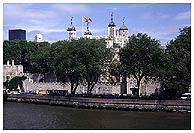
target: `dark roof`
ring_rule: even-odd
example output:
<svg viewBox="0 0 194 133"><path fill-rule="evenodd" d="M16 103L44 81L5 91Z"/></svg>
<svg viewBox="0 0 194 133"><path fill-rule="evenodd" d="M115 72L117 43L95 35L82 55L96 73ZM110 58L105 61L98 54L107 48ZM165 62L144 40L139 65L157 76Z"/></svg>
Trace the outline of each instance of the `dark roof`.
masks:
<svg viewBox="0 0 194 133"><path fill-rule="evenodd" d="M108 26L109 27L111 27L116 26L114 22L113 21L113 15L111 13L111 21Z"/></svg>
<svg viewBox="0 0 194 133"><path fill-rule="evenodd" d="M124 24L118 29L121 30L128 30L128 29Z"/></svg>
<svg viewBox="0 0 194 133"><path fill-rule="evenodd" d="M111 21L108 26L109 27L116 26L114 22L112 21Z"/></svg>
<svg viewBox="0 0 194 133"><path fill-rule="evenodd" d="M25 31L27 30L19 29L12 29L10 30L8 31Z"/></svg>
<svg viewBox="0 0 194 133"><path fill-rule="evenodd" d="M92 35L91 30L90 32L88 28L84 33L84 35Z"/></svg>
<svg viewBox="0 0 194 133"><path fill-rule="evenodd" d="M69 26L71 27L68 27L67 31L76 31L75 27L71 25Z"/></svg>

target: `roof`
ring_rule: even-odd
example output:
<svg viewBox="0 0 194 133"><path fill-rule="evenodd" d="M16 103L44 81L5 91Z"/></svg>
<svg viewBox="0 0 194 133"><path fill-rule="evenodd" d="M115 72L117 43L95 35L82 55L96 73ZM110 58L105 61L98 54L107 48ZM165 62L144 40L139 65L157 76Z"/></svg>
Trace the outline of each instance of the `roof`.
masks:
<svg viewBox="0 0 194 133"><path fill-rule="evenodd" d="M84 33L84 35L92 35L91 30L90 32L88 28Z"/></svg>
<svg viewBox="0 0 194 133"><path fill-rule="evenodd" d="M124 24L118 29L121 30L128 30L128 29Z"/></svg>
<svg viewBox="0 0 194 133"><path fill-rule="evenodd" d="M67 31L76 31L75 27L71 25L69 26L71 27L68 27Z"/></svg>
<svg viewBox="0 0 194 133"><path fill-rule="evenodd" d="M116 26L114 22L113 21L113 12L111 15L111 21L108 26L109 27L111 27Z"/></svg>
<svg viewBox="0 0 194 133"><path fill-rule="evenodd" d="M108 26L109 27L116 26L114 22L112 21L111 21Z"/></svg>

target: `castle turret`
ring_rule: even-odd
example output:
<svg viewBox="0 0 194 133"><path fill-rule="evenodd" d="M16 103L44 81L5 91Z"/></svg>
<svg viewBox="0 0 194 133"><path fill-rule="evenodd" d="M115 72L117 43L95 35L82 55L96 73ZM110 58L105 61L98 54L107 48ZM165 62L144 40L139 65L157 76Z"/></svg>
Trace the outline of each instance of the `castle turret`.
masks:
<svg viewBox="0 0 194 133"><path fill-rule="evenodd" d="M76 37L76 30L74 26L72 25L72 21L73 17L71 17L71 23L70 28L69 26L67 30L68 34L68 40L75 39Z"/></svg>
<svg viewBox="0 0 194 133"><path fill-rule="evenodd" d="M116 26L114 22L113 21L113 11L111 14L111 21L108 26L108 37L112 39L114 39L116 36Z"/></svg>
<svg viewBox="0 0 194 133"><path fill-rule="evenodd" d="M90 32L89 29L88 24L90 23L87 23L87 28L85 32L84 33L84 37L89 38L93 37L92 36L91 30Z"/></svg>
<svg viewBox="0 0 194 133"><path fill-rule="evenodd" d="M123 24L119 29L119 36L122 40L123 41L125 42L123 43L127 43L128 41L128 28L124 25L124 21L125 17L123 17Z"/></svg>

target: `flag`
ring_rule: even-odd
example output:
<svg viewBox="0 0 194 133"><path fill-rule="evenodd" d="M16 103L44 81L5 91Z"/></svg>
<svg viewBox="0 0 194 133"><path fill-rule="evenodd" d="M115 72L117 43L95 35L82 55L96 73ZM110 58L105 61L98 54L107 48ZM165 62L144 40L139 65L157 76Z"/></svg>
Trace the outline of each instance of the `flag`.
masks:
<svg viewBox="0 0 194 133"><path fill-rule="evenodd" d="M91 18L90 18L83 16L83 22L88 22L86 23L92 22Z"/></svg>
<svg viewBox="0 0 194 133"><path fill-rule="evenodd" d="M87 20L87 19L84 15L83 17L83 22L86 22Z"/></svg>
<svg viewBox="0 0 194 133"><path fill-rule="evenodd" d="M91 18L87 18L87 22L92 22Z"/></svg>

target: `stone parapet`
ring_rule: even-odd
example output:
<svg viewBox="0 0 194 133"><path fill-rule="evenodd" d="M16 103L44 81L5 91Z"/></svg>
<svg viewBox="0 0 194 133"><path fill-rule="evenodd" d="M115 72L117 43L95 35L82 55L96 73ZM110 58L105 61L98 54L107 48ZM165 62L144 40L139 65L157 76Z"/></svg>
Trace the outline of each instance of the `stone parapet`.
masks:
<svg viewBox="0 0 194 133"><path fill-rule="evenodd" d="M86 108L99 109L123 110L134 111L160 111L179 112L190 112L191 110L191 101L187 100L154 100L134 99L122 99L102 98L95 98L75 97L53 96L48 96L28 95L9 95L8 100L7 98L8 101L21 102L29 103L42 104L54 105L70 107Z"/></svg>

